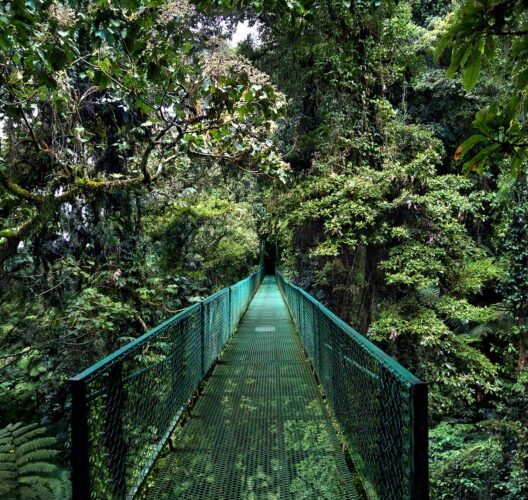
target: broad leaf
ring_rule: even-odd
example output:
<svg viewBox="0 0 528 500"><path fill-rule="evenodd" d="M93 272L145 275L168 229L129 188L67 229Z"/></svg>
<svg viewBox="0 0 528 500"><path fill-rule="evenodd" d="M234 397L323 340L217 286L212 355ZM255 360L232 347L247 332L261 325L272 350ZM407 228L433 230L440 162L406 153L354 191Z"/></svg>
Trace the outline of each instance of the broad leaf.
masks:
<svg viewBox="0 0 528 500"><path fill-rule="evenodd" d="M474 58L470 65L466 67L464 71L463 82L464 87L466 91L471 91L477 83L480 74L481 64L481 54L477 52L474 52Z"/></svg>
<svg viewBox="0 0 528 500"><path fill-rule="evenodd" d="M489 138L483 135L479 134L475 134L470 137L460 145L459 149L460 151L460 160L477 144L481 142L489 140Z"/></svg>
<svg viewBox="0 0 528 500"><path fill-rule="evenodd" d="M479 167L479 163L487 161L487 160L491 153L500 148L501 144L493 144L483 149L476 155L468 161L463 165L463 171L466 173Z"/></svg>

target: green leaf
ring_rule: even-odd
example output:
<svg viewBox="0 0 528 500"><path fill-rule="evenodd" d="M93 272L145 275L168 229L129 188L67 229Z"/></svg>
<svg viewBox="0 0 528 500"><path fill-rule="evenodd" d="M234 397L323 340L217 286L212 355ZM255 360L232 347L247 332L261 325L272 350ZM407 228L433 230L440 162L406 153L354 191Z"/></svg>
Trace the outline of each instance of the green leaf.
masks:
<svg viewBox="0 0 528 500"><path fill-rule="evenodd" d="M481 66L481 54L478 52L474 52L474 58L471 64L465 68L464 73L463 79L463 83L465 90L469 92L473 89L477 82L480 74Z"/></svg>
<svg viewBox="0 0 528 500"><path fill-rule="evenodd" d="M8 38L6 34L4 32L0 31L0 49L5 50L6 50L10 47L10 43Z"/></svg>
<svg viewBox="0 0 528 500"><path fill-rule="evenodd" d="M461 61L465 53L466 53L467 45L462 46L458 46L454 48L452 52L450 64L447 71L447 75L450 79L455 75L456 71L460 66Z"/></svg>
<svg viewBox="0 0 528 500"><path fill-rule="evenodd" d="M480 134L476 134L471 136L460 145L460 160L477 144L481 142L489 140L489 138Z"/></svg>
<svg viewBox="0 0 528 500"><path fill-rule="evenodd" d="M445 34L440 40L434 54L434 61L437 62L444 51L451 41L451 38L450 34Z"/></svg>
<svg viewBox="0 0 528 500"><path fill-rule="evenodd" d="M492 152L500 148L500 144L493 144L488 146L480 151L477 155L472 158L463 165L463 171L466 173L472 170L477 170L478 173L482 173L482 165L478 164L482 162L485 163Z"/></svg>
<svg viewBox="0 0 528 500"><path fill-rule="evenodd" d="M469 45L466 50L459 64L461 67L466 65L466 63L472 53L473 49L471 45Z"/></svg>
<svg viewBox="0 0 528 500"><path fill-rule="evenodd" d="M514 179L518 178L521 171L522 162L522 158L518 156L516 156L512 159L511 170L511 174Z"/></svg>
<svg viewBox="0 0 528 500"><path fill-rule="evenodd" d="M106 32L104 30L100 29L96 31L95 34L97 37L104 41L106 40Z"/></svg>
<svg viewBox="0 0 528 500"><path fill-rule="evenodd" d="M504 116L505 124L509 127L513 119L516 117L520 107L520 100L517 95L513 95L510 99L504 111Z"/></svg>
<svg viewBox="0 0 528 500"><path fill-rule="evenodd" d="M112 65L111 61L107 58L102 59L98 60L98 65L104 73L109 73L110 69Z"/></svg>

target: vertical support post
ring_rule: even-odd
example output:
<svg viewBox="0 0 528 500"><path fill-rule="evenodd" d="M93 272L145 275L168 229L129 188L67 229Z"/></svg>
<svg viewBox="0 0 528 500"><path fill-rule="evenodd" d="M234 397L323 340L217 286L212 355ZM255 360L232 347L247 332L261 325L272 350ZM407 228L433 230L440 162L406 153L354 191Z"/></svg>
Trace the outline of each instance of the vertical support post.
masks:
<svg viewBox="0 0 528 500"><path fill-rule="evenodd" d="M201 345L200 349L201 361L201 379L203 379L205 372L205 346L206 324L206 310L203 301L200 303L201 323L201 340L200 338Z"/></svg>
<svg viewBox="0 0 528 500"><path fill-rule="evenodd" d="M71 458L72 470L72 498L75 500L88 500L90 497L90 477L89 456L88 409L87 402L86 385L85 381L77 378L69 379L72 397L72 426L71 430L72 446Z"/></svg>
<svg viewBox="0 0 528 500"><path fill-rule="evenodd" d="M410 498L413 500L427 500L429 497L429 475L428 452L428 390L427 383L420 382L413 385L411 389L412 413L413 418L412 427L413 436L412 449L412 457L411 472L412 476L411 485L411 493Z"/></svg>
<svg viewBox="0 0 528 500"><path fill-rule="evenodd" d="M125 393L123 381L122 370L123 366L121 361L118 361L110 368L107 385L107 395L105 437L106 444L108 451L111 486L112 497L118 499L125 498L126 494L126 475L127 449L124 437L123 414L125 398Z"/></svg>
<svg viewBox="0 0 528 500"><path fill-rule="evenodd" d="M388 419L386 415L390 415L391 395L391 383L393 380L390 373L385 366L381 365L379 373L379 391L378 424L377 440L378 444L378 465L379 489L377 492L380 498L389 498L395 495L402 498L404 497L407 485L403 482L395 486L391 481L391 468L393 464L407 460L410 452L410 445L405 453L404 449L405 446L404 439L400 431L402 428L409 427L410 422L405 421L403 414L393 412L392 419ZM404 400L406 396L400 396L401 401L399 406L407 406L408 402ZM408 484L412 484L412 477L410 480ZM395 487L400 489L394 490Z"/></svg>
<svg viewBox="0 0 528 500"><path fill-rule="evenodd" d="M189 370L189 361L186 355L188 347L188 326L189 322L182 322L181 327L177 330L177 334L171 337L169 355L171 362L171 368L170 372L171 380L171 388L176 394L172 401L177 402L185 399L184 395L188 393L188 387L193 385L191 370ZM175 337L180 337L177 341ZM175 407L175 412L178 410Z"/></svg>
<svg viewBox="0 0 528 500"><path fill-rule="evenodd" d="M303 346L309 358L311 355L307 340L309 333L313 331L313 305L311 302L307 302L307 312L309 315L310 319L306 322L303 335L302 336Z"/></svg>
<svg viewBox="0 0 528 500"><path fill-rule="evenodd" d="M324 318L324 314L321 309L320 305L318 303L316 328L314 338L314 365L317 376L321 383L323 379L322 369L321 364L321 340L322 318Z"/></svg>
<svg viewBox="0 0 528 500"><path fill-rule="evenodd" d="M395 495L413 500L428 500L429 496L428 445L427 385L421 381L411 384L407 397L394 388L395 381L388 369L382 366L380 371L379 384L379 438L378 460L379 466L380 488L379 494L380 498L388 498ZM405 461L402 467L409 472L408 481L398 486L401 490L395 491L396 485L391 474L394 464L400 461ZM390 414L390 406L395 404L395 396L399 399L398 406L408 406L408 418L403 414L393 414L392 419L388 420L386 415ZM401 432L405 427L408 431L408 438L404 438Z"/></svg>
<svg viewBox="0 0 528 500"><path fill-rule="evenodd" d="M299 328L301 336L304 340L305 330L305 298L301 293L300 295L300 309Z"/></svg>
<svg viewBox="0 0 528 500"><path fill-rule="evenodd" d="M232 310L232 290L230 286L228 289L228 300L229 308L228 306L229 312L229 337L231 336L234 330L234 324Z"/></svg>

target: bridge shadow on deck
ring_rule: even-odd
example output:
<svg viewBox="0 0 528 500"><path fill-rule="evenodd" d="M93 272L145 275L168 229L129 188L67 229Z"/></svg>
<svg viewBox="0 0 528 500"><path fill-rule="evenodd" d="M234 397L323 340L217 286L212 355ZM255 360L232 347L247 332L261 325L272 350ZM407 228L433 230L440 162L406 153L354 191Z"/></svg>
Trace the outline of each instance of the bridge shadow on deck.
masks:
<svg viewBox="0 0 528 500"><path fill-rule="evenodd" d="M167 499L287 499L357 499L362 497L356 489L353 472L349 470L333 425L274 276L266 276L233 337L228 344L184 426L174 436L174 450L166 454L147 479L148 488L143 492L144 498Z"/></svg>

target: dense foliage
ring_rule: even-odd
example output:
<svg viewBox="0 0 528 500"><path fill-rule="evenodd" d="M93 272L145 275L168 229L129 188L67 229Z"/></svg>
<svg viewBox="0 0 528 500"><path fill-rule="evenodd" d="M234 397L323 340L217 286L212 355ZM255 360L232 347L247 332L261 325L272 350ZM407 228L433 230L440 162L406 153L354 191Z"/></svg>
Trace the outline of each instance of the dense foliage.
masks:
<svg viewBox="0 0 528 500"><path fill-rule="evenodd" d="M214 16L206 17L186 1L126 2L119 8L110 2L55 2L45 0L33 2L13 1L0 4L0 260L2 264L0 279L0 424L41 421L57 436L65 451L58 458L67 464L68 424L66 380L179 310L254 271L259 246L255 221L260 208L255 191L255 176L283 178L286 167L269 139L285 101L266 76L229 48L225 41L231 27Z"/></svg>
<svg viewBox="0 0 528 500"><path fill-rule="evenodd" d="M244 1L128 0L121 2L57 0L8 0L0 5L0 423L0 447L7 446L6 436L41 430L14 422L43 423L59 442L58 450L41 450L52 463L66 464L68 443L66 379L189 304L253 271L261 237L279 248L281 266L296 281L419 376L430 382L431 480L433 498L519 498L528 497L528 438L525 427L528 408L528 219L526 94L528 82L528 6L525 0L391 1L347 0ZM227 43L241 20L252 26L252 34L235 49ZM51 464L41 467L43 489L53 468L52 483L64 487L62 474Z"/></svg>
<svg viewBox="0 0 528 500"><path fill-rule="evenodd" d="M526 122L525 118L527 18L527 2L499 1L417 2L339 2L311 3L302 22L288 27L264 11L258 16L263 26L259 45L249 41L243 49L260 68L268 72L288 97L288 121L277 133L296 182L286 189L279 186L270 190L268 208L273 215L273 230L282 248L282 264L297 281L329 305L333 310L430 383L432 493L434 498L520 498L528 495L525 423L526 417L526 235Z"/></svg>
<svg viewBox="0 0 528 500"><path fill-rule="evenodd" d="M61 498L68 497L68 483L64 470L60 475L56 474L58 468L51 460L59 453L54 447L57 441L53 438L45 436L46 430L36 424L23 426L19 423L6 425L0 432L0 492L4 498L43 498L50 497Z"/></svg>

